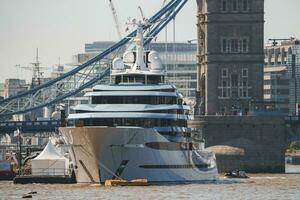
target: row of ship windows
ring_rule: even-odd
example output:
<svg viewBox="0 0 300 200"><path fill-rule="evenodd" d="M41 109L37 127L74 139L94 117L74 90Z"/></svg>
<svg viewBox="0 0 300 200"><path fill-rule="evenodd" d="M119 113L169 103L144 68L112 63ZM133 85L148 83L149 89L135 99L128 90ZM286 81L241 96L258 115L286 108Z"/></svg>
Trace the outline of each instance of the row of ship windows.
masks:
<svg viewBox="0 0 300 200"><path fill-rule="evenodd" d="M145 143L145 146L149 147L149 148L161 150L173 151L184 150L197 150L201 149L201 144L199 143L193 143L175 142L148 142L150 143Z"/></svg>
<svg viewBox="0 0 300 200"><path fill-rule="evenodd" d="M178 99L177 97L173 97L155 96L127 96L123 97L117 96L99 96L95 97L92 97L92 104L177 104L181 105L182 103L182 99Z"/></svg>
<svg viewBox="0 0 300 200"><path fill-rule="evenodd" d="M207 164L187 164L185 165L143 165L139 166L140 168L153 169L185 169L196 168L200 170L205 170L205 171L211 166Z"/></svg>
<svg viewBox="0 0 300 200"><path fill-rule="evenodd" d="M177 109L172 109L168 110L153 110L147 111L149 110L145 111L139 111L137 112L146 113L157 113L172 114L188 114L188 111L187 110ZM91 111L80 110L76 110L76 113L89 113L98 112L100 111L95 111L91 112ZM132 112L134 112L133 110Z"/></svg>
<svg viewBox="0 0 300 200"><path fill-rule="evenodd" d="M182 120L178 119L177 120L173 119L153 119L133 118L134 119L126 118L95 118L91 119L84 119L72 120L68 120L68 124L69 126L73 126L74 125L78 127L87 126L108 126L112 127L117 126L128 126L149 127L155 127L155 126L159 127L174 126L180 127L184 127L188 126L186 120Z"/></svg>
<svg viewBox="0 0 300 200"><path fill-rule="evenodd" d="M115 77L115 82L116 84L123 83L140 83L152 85L156 85L160 83L164 83L165 81L164 76L152 75L153 76L137 75L120 75Z"/></svg>
<svg viewBox="0 0 300 200"><path fill-rule="evenodd" d="M172 89L174 88L170 89L160 89L150 90L148 91L159 92L175 92L176 89ZM94 88L93 92L103 92L103 90L95 89ZM109 90L104 90L107 91L111 91ZM124 88L126 86L125 84Z"/></svg>

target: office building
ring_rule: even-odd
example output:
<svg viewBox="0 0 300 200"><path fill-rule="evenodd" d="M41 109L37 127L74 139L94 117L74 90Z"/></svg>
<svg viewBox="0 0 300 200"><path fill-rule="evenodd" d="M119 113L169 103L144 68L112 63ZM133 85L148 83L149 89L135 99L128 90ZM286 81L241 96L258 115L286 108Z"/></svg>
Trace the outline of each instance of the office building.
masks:
<svg viewBox="0 0 300 200"><path fill-rule="evenodd" d="M292 38L290 39L284 40L278 43L276 41L271 44L266 45L265 50L265 56L264 79L264 100L267 102L274 102L274 110L278 111L283 114L292 116L296 114L296 104L300 102L300 41L296 39Z"/></svg>

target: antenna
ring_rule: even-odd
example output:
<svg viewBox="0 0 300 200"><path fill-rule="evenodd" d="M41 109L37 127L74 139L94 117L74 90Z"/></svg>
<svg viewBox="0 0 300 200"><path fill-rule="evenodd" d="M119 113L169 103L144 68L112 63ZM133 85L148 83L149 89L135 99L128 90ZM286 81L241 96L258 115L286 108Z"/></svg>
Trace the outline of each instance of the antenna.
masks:
<svg viewBox="0 0 300 200"><path fill-rule="evenodd" d="M39 51L37 47L36 51L35 62L29 63L33 65L30 67L25 67L18 65L14 66L18 68L32 71L33 75L32 76L32 84L31 82L32 87L35 87L41 84L41 78L43 77L43 73L45 73L40 70L43 69L47 69L45 70L51 69L46 67L41 67L40 64L41 64L39 60Z"/></svg>
<svg viewBox="0 0 300 200"><path fill-rule="evenodd" d="M146 19L142 9L141 6L138 6L138 8L139 10L143 21L147 20Z"/></svg>

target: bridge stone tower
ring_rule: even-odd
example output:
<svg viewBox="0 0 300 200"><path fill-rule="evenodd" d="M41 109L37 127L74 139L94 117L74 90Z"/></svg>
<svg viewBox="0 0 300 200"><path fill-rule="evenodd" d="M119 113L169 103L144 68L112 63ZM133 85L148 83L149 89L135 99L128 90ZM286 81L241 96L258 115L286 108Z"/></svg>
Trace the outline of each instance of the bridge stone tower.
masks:
<svg viewBox="0 0 300 200"><path fill-rule="evenodd" d="M198 68L198 93L201 97L202 101L200 105L200 114L212 115L219 114L232 114L240 112L247 113L251 102L263 101L263 88L264 40L264 0L197 0L198 8Z"/></svg>

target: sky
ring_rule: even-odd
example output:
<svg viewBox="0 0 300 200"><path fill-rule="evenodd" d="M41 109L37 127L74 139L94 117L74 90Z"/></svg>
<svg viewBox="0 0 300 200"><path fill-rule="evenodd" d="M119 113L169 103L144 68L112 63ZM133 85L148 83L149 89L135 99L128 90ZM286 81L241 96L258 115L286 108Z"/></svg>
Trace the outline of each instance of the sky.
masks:
<svg viewBox="0 0 300 200"><path fill-rule="evenodd" d="M118 40L117 32L110 8L109 9L108 0L0 0L0 84L7 78L19 78L29 80L32 75L32 72L20 69L14 66L18 65L26 67L35 60L36 48L39 48L39 54L41 66L50 68L59 63L59 57L62 64L71 63L73 55L84 52L84 44L96 41L114 41ZM292 37L300 38L300 18L299 14L300 0L265 0L265 41L269 38L287 38ZM146 17L150 17L162 7L163 0L113 0L116 9L122 30L125 30L125 24L128 18L140 18L138 6L141 6ZM187 4L179 14L176 20L176 35L175 37L177 41L185 41L196 38L196 0L189 0ZM164 31L160 35L159 40L164 41ZM169 30L168 39L172 38L172 32L170 27Z"/></svg>

